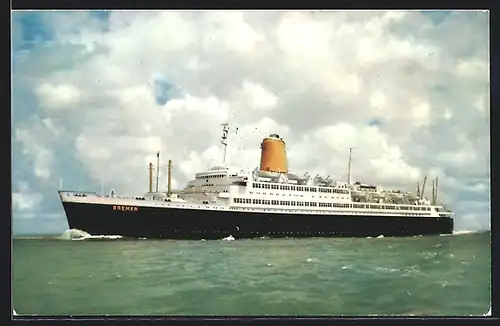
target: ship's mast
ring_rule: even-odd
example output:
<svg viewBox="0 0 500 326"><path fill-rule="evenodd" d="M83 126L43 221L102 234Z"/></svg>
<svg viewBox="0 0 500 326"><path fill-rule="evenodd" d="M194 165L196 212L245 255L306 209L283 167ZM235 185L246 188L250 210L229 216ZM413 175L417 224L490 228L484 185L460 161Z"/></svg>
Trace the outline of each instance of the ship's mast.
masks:
<svg viewBox="0 0 500 326"><path fill-rule="evenodd" d="M165 165L164 181L163 179L162 183L162 187L165 188L167 186L168 172L168 165Z"/></svg>
<svg viewBox="0 0 500 326"><path fill-rule="evenodd" d="M153 163L150 162L149 165L149 189L148 187L149 193L152 193L153 176Z"/></svg>
<svg viewBox="0 0 500 326"><path fill-rule="evenodd" d="M435 205L435 180L432 180L432 190L431 205Z"/></svg>
<svg viewBox="0 0 500 326"><path fill-rule="evenodd" d="M352 148L349 148L349 156L348 173L348 183L350 186L351 182L351 171L352 155Z"/></svg>
<svg viewBox="0 0 500 326"><path fill-rule="evenodd" d="M425 187L427 176L425 176L424 179L421 192L420 197L420 199L422 199L424 195Z"/></svg>
<svg viewBox="0 0 500 326"><path fill-rule="evenodd" d="M434 200L435 204L433 205L437 205L438 199L438 178L436 175L435 186L435 196Z"/></svg>
<svg viewBox="0 0 500 326"><path fill-rule="evenodd" d="M229 130L229 125L228 123L224 123L223 125L222 123L222 130L221 143L223 146L223 165L225 166L226 159L227 143L228 136Z"/></svg>
<svg viewBox="0 0 500 326"><path fill-rule="evenodd" d="M160 192L159 191L159 183L158 185L159 179L159 170L160 172L159 167L160 161L159 157L160 153L158 150L157 155L157 169L156 173L157 171L156 180L156 193Z"/></svg>
<svg viewBox="0 0 500 326"><path fill-rule="evenodd" d="M168 174L167 187L167 196L170 197L171 197L171 192L172 194L171 187L171 176L172 164L172 160L169 160L168 163L168 169L167 176Z"/></svg>

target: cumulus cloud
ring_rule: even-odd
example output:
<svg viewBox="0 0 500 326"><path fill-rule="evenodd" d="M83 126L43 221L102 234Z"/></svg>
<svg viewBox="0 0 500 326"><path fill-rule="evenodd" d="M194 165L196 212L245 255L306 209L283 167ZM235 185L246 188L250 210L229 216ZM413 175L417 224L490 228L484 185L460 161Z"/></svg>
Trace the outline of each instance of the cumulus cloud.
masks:
<svg viewBox="0 0 500 326"><path fill-rule="evenodd" d="M80 93L78 89L73 86L68 84L52 85L44 83L37 88L35 92L41 102L42 106L46 107L50 109L68 109L78 104Z"/></svg>
<svg viewBox="0 0 500 326"><path fill-rule="evenodd" d="M330 12L326 11L302 12L217 11L205 12L116 12L104 21L84 12L62 13L40 13L46 26L53 31L53 40L43 45L45 53L51 53L51 62L36 45L17 56L22 64L14 67L14 80L37 97L38 104L34 116L27 117L17 126L14 146L21 146L39 182L52 178L58 152L67 151L81 165L65 166L67 176L75 169L82 169L97 186L100 179L124 193L140 193L147 190L147 163L154 162L157 149L162 153L162 166L168 158L173 160L175 185L179 188L197 172L221 161L220 124L229 121L233 128L227 159L232 164L253 168L259 164L259 146L261 139L271 133L279 133L287 143L290 170L297 173L319 173L346 180L349 148L353 148L353 175L355 180L414 191L417 181L439 175L441 198L457 211L457 224L482 228L489 225L489 55L488 14L484 12L450 12L438 24L422 12ZM478 211L470 211L461 203L472 191Z"/></svg>
<svg viewBox="0 0 500 326"><path fill-rule="evenodd" d="M13 212L22 214L18 214L18 217L26 217L30 218L33 217L33 212L40 209L40 205L43 199L43 195L39 193L30 191L29 184L25 181L20 181L18 185L18 191L12 193Z"/></svg>
<svg viewBox="0 0 500 326"><path fill-rule="evenodd" d="M37 127L43 124L42 130L50 133L54 133L55 127L51 124L50 120L40 120L41 124L35 124L30 131L29 127L16 129L16 140L20 143L23 148L23 153L29 155L33 161L33 173L39 178L43 180L49 179L51 175L51 165L54 158L53 155L53 150L49 147L51 143L46 144L40 139L36 133Z"/></svg>

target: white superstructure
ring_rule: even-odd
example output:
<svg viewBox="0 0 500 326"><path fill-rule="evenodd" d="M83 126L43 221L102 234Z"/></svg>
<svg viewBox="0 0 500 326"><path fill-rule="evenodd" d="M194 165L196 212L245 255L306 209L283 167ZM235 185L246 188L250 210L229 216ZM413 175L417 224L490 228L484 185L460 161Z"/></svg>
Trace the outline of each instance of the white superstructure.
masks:
<svg viewBox="0 0 500 326"><path fill-rule="evenodd" d="M118 197L112 191L109 195L103 196L96 193L83 193L60 191L62 201L113 205L124 209L136 207L157 207L191 209L277 213L329 215L397 216L416 216L424 218L435 218L451 216L451 212L438 203L434 192L430 201L419 193L415 195L408 192L386 190L379 186L369 185L356 182L352 184L320 177L300 176L285 172L268 172L257 169L249 171L227 166L225 162L226 151L224 147L223 165L211 167L208 171L196 173L194 179L187 184L185 188L173 194L166 192L150 192L141 197ZM220 143L227 147L228 124L224 124L223 135ZM349 156L349 180L351 174ZM270 137L280 137L273 133Z"/></svg>

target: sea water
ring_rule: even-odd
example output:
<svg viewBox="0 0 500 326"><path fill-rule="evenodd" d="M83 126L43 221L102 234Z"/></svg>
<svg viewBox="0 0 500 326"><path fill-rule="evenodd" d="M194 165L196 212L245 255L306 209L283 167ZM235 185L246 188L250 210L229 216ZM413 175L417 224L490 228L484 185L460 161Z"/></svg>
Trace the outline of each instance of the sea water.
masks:
<svg viewBox="0 0 500 326"><path fill-rule="evenodd" d="M241 240L230 237L216 241L131 240L87 234L77 230L72 230L59 237L18 239L13 240L13 305L17 314L58 315L255 315L483 315L490 307L491 252L490 233L458 233L448 236L429 236L402 238L356 238L267 239Z"/></svg>

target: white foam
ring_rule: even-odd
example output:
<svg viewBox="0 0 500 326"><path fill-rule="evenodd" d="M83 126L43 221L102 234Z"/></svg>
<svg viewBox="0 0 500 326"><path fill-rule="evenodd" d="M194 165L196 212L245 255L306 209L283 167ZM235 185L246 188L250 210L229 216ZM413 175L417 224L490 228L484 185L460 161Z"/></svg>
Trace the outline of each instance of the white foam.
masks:
<svg viewBox="0 0 500 326"><path fill-rule="evenodd" d="M312 260L313 259L309 258L305 261L310 262L312 262Z"/></svg>
<svg viewBox="0 0 500 326"><path fill-rule="evenodd" d="M376 238L380 239L378 238L385 238L383 237L385 236L381 235Z"/></svg>
<svg viewBox="0 0 500 326"><path fill-rule="evenodd" d="M206 241L206 239L202 239L199 241Z"/></svg>
<svg viewBox="0 0 500 326"><path fill-rule="evenodd" d="M380 272L387 272L391 273L400 271L400 269L396 268L377 267L376 270Z"/></svg>
<svg viewBox="0 0 500 326"><path fill-rule="evenodd" d="M453 231L453 235L457 235L468 234L477 233L477 231L469 230L456 230L458 231Z"/></svg>
<svg viewBox="0 0 500 326"><path fill-rule="evenodd" d="M104 239L113 240L122 238L122 236L116 235L91 235L89 236L81 237L72 239L72 240L77 241L93 239Z"/></svg>
<svg viewBox="0 0 500 326"><path fill-rule="evenodd" d="M480 231L466 230L455 230L457 231L453 231L452 234L440 234L440 236L447 236L458 235L462 235L478 233Z"/></svg>
<svg viewBox="0 0 500 326"><path fill-rule="evenodd" d="M233 241L236 239L231 235L227 237L222 239L224 241Z"/></svg>
<svg viewBox="0 0 500 326"><path fill-rule="evenodd" d="M106 239L113 240L122 238L122 236L118 235L92 235L82 230L76 229L69 229L71 230L66 230L59 238L59 239L66 240L73 240L78 241L90 239Z"/></svg>

